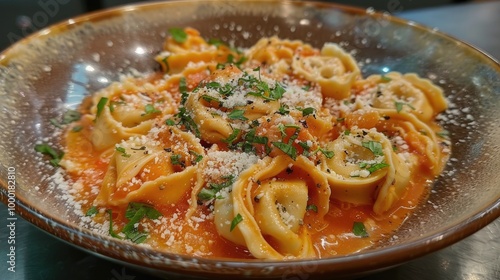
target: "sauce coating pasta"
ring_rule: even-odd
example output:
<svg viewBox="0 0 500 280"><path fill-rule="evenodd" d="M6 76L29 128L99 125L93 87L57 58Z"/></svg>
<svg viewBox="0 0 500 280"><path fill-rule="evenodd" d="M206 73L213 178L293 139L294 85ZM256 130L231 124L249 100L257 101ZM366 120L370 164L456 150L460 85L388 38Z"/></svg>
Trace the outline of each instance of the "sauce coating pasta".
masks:
<svg viewBox="0 0 500 280"><path fill-rule="evenodd" d="M142 77L126 77L89 97L79 109L82 117L70 126L64 136L64 156L60 162L74 186L74 196L91 219L87 226L117 238L174 253L213 258L246 258L269 259L322 258L353 253L373 246L396 230L426 196L431 181L441 172L449 154L448 141L438 135L442 128L435 122L436 115L448 108L441 88L415 74L388 73L363 77L355 59L335 43L327 43L319 49L305 43L273 37L261 39L249 49L237 50L217 40L204 40L196 29L172 29L156 61L162 66L161 72Z"/></svg>

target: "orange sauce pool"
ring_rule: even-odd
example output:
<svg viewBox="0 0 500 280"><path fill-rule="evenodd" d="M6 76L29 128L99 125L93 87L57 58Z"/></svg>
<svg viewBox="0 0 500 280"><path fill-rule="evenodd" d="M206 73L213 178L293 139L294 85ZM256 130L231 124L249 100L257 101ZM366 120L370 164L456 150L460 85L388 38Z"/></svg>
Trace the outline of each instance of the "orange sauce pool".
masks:
<svg viewBox="0 0 500 280"><path fill-rule="evenodd" d="M303 222L308 226L317 255L321 258L332 256L349 254L370 247L399 228L421 201L427 197L429 190L429 180L433 179L432 175L421 172L414 172L406 195L395 204L394 210L388 212L381 216L374 213L371 206L354 206L344 202L330 201L330 210L323 221L317 221L311 213L307 212ZM152 205L164 216L160 219L163 224L159 225L149 219L142 222L141 226L149 232L148 243L160 250L184 254L198 254L203 257L248 259L253 258L246 248L235 244L223 238L218 234L213 221L209 218L204 220L186 221L184 217L189 207L189 192L174 205ZM69 173L70 179L81 182L82 187L76 195L77 200L81 201L84 212L90 208L97 194L92 193L92 186L98 185L102 180L106 171L108 159L100 157L100 153L93 150L89 137L89 130L92 123L82 123L84 129L79 133L68 132L66 136L66 151L65 158L80 163L82 170L92 170L75 174ZM128 222L124 215L126 208L111 207L116 233ZM369 232L370 237L358 237L353 234L353 222L363 222ZM210 217L211 210L201 205L193 216L200 217ZM101 213L96 216L95 221L102 223L109 220L109 214ZM294 177L301 177L298 173Z"/></svg>

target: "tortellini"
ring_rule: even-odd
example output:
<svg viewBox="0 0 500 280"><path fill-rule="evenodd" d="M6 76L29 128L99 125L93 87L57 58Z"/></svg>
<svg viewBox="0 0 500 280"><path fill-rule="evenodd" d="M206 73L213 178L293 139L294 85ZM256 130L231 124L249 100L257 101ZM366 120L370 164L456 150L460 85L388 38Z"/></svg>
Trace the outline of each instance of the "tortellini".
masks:
<svg viewBox="0 0 500 280"><path fill-rule="evenodd" d="M234 184L231 191L221 200L216 200L215 207L215 219L219 232L228 239L236 243L246 246L255 257L260 258L280 259L285 258L309 258L315 255L307 227L303 223L307 205L311 203L318 207L317 215L320 219L328 212L330 191L326 177L308 160L302 157L294 161L285 156L278 156L272 159L267 158L245 171ZM302 180L281 178L275 179L287 167L298 172L306 172L310 178L309 184ZM242 221L231 230L231 225L220 221L233 220L238 214ZM268 240L272 240L271 244Z"/></svg>
<svg viewBox="0 0 500 280"><path fill-rule="evenodd" d="M360 77L360 71L355 60L341 48L337 44L327 43L323 47L319 56L297 57L292 64L293 70L296 74L304 76L309 81L318 83L321 87L321 91L324 97L331 97L339 100L346 98L350 95L350 90L355 81Z"/></svg>
<svg viewBox="0 0 500 280"><path fill-rule="evenodd" d="M197 175L196 171L197 157L204 155L204 151L197 140L190 134L180 131L176 128L170 128L165 130L157 130L153 135L138 137L133 137L128 140L117 144L106 173L98 196L95 201L96 205L121 205L136 201L169 205L178 201L192 187ZM177 143L186 143L181 146Z"/></svg>
<svg viewBox="0 0 500 280"><path fill-rule="evenodd" d="M410 179L410 171L408 165L394 153L392 145L388 138L375 130L368 130L353 128L349 134L344 134L326 146L338 156L323 161L323 169L329 181L332 192L332 198L355 204L373 205L374 213L381 214L390 209L394 202L403 197L407 189L407 185Z"/></svg>
<svg viewBox="0 0 500 280"><path fill-rule="evenodd" d="M301 41L275 37L263 38L247 49L240 49L215 39L205 40L195 28L171 28L162 50L155 58L161 67L160 72L135 78L127 77L96 93L82 107L83 119L73 126L82 129L66 133L67 148L79 150L67 152L61 163L76 182L75 193L79 192L89 219L108 228L111 236L118 234L169 252L203 257L248 258L275 260L318 258L359 251L374 244L397 228L403 220L396 222L396 217L406 217L423 196L425 185L442 171L449 153L449 140L437 133L442 129L434 118L448 106L442 89L418 75L394 72L363 77L354 57L335 42L326 43L319 49ZM145 207L137 216L128 209L130 205Z"/></svg>

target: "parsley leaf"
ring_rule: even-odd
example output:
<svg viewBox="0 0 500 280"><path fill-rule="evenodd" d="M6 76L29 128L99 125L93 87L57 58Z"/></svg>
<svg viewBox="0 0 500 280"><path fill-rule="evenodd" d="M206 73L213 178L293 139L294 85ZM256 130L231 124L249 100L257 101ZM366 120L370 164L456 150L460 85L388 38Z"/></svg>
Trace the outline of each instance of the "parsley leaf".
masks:
<svg viewBox="0 0 500 280"><path fill-rule="evenodd" d="M365 141L367 142L362 142L362 146L370 150L376 156L382 156L384 155L383 151L383 147L381 143L380 142L372 141Z"/></svg>
<svg viewBox="0 0 500 280"><path fill-rule="evenodd" d="M228 145L232 145L232 144L236 139L241 131L240 129L235 128L231 134L229 135L227 139L221 140L224 142L230 144Z"/></svg>
<svg viewBox="0 0 500 280"><path fill-rule="evenodd" d="M299 109L302 113L303 116L305 116L313 114L315 111L315 109L311 107L306 107L308 108L300 109Z"/></svg>
<svg viewBox="0 0 500 280"><path fill-rule="evenodd" d="M365 227L363 223L361 222L354 222L352 230L353 234L360 237L368 237L369 235L367 232Z"/></svg>
<svg viewBox="0 0 500 280"><path fill-rule="evenodd" d="M59 162L60 162L64 155L64 153L56 150L51 147L47 144L38 144L33 148L38 152L47 155L48 155L52 158L48 161L55 167L59 166Z"/></svg>
<svg viewBox="0 0 500 280"><path fill-rule="evenodd" d="M109 215L109 232L110 236L114 237L115 238L122 239L122 237L121 237L114 232L113 228L112 211L113 210L108 210L106 211Z"/></svg>
<svg viewBox="0 0 500 280"><path fill-rule="evenodd" d="M181 77L179 81L179 90L181 94L181 104L184 105L187 100L188 96L188 91L186 79L185 77Z"/></svg>
<svg viewBox="0 0 500 280"><path fill-rule="evenodd" d="M104 108L108 101L108 98L104 97L101 97L97 105L96 119L100 116Z"/></svg>
<svg viewBox="0 0 500 280"><path fill-rule="evenodd" d="M174 126L175 125L175 121L171 119L168 119L165 121L166 125L170 126Z"/></svg>
<svg viewBox="0 0 500 280"><path fill-rule="evenodd" d="M236 109L237 110L234 110L228 114L228 118L230 119L237 120L247 120L249 119L244 116L245 111L244 110L240 110Z"/></svg>
<svg viewBox="0 0 500 280"><path fill-rule="evenodd" d="M175 42L180 43L184 43L187 39L188 35L187 34L182 28L170 28L168 30L172 37Z"/></svg>
<svg viewBox="0 0 500 280"><path fill-rule="evenodd" d="M75 110L67 110L63 115L62 122L63 124L67 124L80 120L81 116L80 112L79 112Z"/></svg>
<svg viewBox="0 0 500 280"><path fill-rule="evenodd" d="M391 81L392 80L391 78L384 75L381 75L380 80L382 83L386 83Z"/></svg>
<svg viewBox="0 0 500 280"><path fill-rule="evenodd" d="M151 206L143 203L131 202L128 206L125 213L125 217L130 220L123 228L121 232L125 234L125 236L133 242L137 244L144 242L148 236L146 232L140 231L134 226L142 220L142 219L146 217L152 220L159 218L162 214Z"/></svg>
<svg viewBox="0 0 500 280"><path fill-rule="evenodd" d="M229 187L233 185L235 179L233 175L223 176L224 181L220 183L209 183L207 187L202 188L198 194L198 198L202 200L208 200L216 198L216 194L221 190L225 188Z"/></svg>
<svg viewBox="0 0 500 280"><path fill-rule="evenodd" d="M307 204L306 211L312 210L310 211L313 211L317 213L318 211L318 209L316 205L312 204L308 205Z"/></svg>
<svg viewBox="0 0 500 280"><path fill-rule="evenodd" d="M181 167L185 167L185 162L181 160L181 155L179 154L172 154L170 157L171 163L174 165L180 165Z"/></svg>
<svg viewBox="0 0 500 280"><path fill-rule="evenodd" d="M396 108L396 110L398 113L402 111L403 107L404 105L405 107L405 105L414 110L416 109L412 106L412 105L408 103L395 101L394 103Z"/></svg>
<svg viewBox="0 0 500 280"><path fill-rule="evenodd" d="M131 155L127 153L125 148L121 147L115 147L115 150L120 153L122 153L120 154L124 157L130 157Z"/></svg>
<svg viewBox="0 0 500 280"><path fill-rule="evenodd" d="M71 131L74 132L80 132L83 128L83 126L79 125L78 126L74 126Z"/></svg>
<svg viewBox="0 0 500 280"><path fill-rule="evenodd" d="M233 219L231 222L230 231L234 230L234 229L239 223L243 221L243 220L242 216L238 213Z"/></svg>
<svg viewBox="0 0 500 280"><path fill-rule="evenodd" d="M333 151L329 151L319 147L317 150L318 151L322 153L326 157L329 159L333 158L334 154L334 152Z"/></svg>
<svg viewBox="0 0 500 280"><path fill-rule="evenodd" d="M99 212L96 206L91 206L93 207L90 207L87 211L85 215L88 216L92 216L98 213Z"/></svg>
<svg viewBox="0 0 500 280"><path fill-rule="evenodd" d="M370 173L374 173L376 171L384 168L389 166L390 165L384 162L380 162L382 163L378 163L370 165L370 167L366 168Z"/></svg>
<svg viewBox="0 0 500 280"><path fill-rule="evenodd" d="M189 153L195 157L194 162L196 163L200 162L203 158L203 155L199 154L194 151L190 150Z"/></svg>
<svg viewBox="0 0 500 280"><path fill-rule="evenodd" d="M289 156L294 160L296 160L297 156L297 151L295 147L293 145L281 142L272 142L273 145Z"/></svg>
<svg viewBox="0 0 500 280"><path fill-rule="evenodd" d="M436 133L436 135L442 138L447 139L449 138L450 132L447 130L443 130L441 131Z"/></svg>
<svg viewBox="0 0 500 280"><path fill-rule="evenodd" d="M149 115L152 114L161 113L161 111L155 108L154 105L150 104L147 104L144 109L145 113L141 114L141 116Z"/></svg>

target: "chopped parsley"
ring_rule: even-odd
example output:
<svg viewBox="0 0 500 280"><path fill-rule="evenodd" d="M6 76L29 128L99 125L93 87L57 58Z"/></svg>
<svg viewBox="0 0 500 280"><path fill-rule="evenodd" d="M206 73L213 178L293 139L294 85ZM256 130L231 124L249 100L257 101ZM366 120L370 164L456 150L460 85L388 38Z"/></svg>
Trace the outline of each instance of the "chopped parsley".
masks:
<svg viewBox="0 0 500 280"><path fill-rule="evenodd" d="M50 119L50 123L54 125L54 126L58 128L62 128L63 126L64 125L69 124L76 121L80 120L81 116L81 113L75 110L68 110L63 114L62 119L63 120L59 121L58 120L54 118Z"/></svg>
<svg viewBox="0 0 500 280"><path fill-rule="evenodd" d="M181 77L179 81L179 91L181 94L181 104L184 105L187 100L188 96L188 91L186 79L185 77Z"/></svg>
<svg viewBox="0 0 500 280"><path fill-rule="evenodd" d="M398 113L402 111L403 110L403 106L405 106L405 105L414 110L416 109L412 106L412 105L408 103L395 101L394 103L395 105L396 110Z"/></svg>
<svg viewBox="0 0 500 280"><path fill-rule="evenodd" d="M317 213L318 211L318 207L316 205L312 204L306 206L306 211L313 211Z"/></svg>
<svg viewBox="0 0 500 280"><path fill-rule="evenodd" d="M104 97L101 97L97 105L96 119L100 116L104 108L108 101L108 98Z"/></svg>
<svg viewBox="0 0 500 280"><path fill-rule="evenodd" d="M235 128L231 134L229 135L227 139L221 140L224 142L230 145L232 145L232 143L236 140L238 136L241 131L240 129Z"/></svg>
<svg viewBox="0 0 500 280"><path fill-rule="evenodd" d="M159 113L161 113L161 111L155 108L154 105L150 104L147 104L144 109L145 113L141 114L141 116L149 115Z"/></svg>
<svg viewBox="0 0 500 280"><path fill-rule="evenodd" d="M122 153L120 154L124 157L130 157L131 155L127 153L125 148L121 147L115 147L115 150L120 153Z"/></svg>
<svg viewBox="0 0 500 280"><path fill-rule="evenodd" d="M237 109L232 111L227 115L229 119L238 120L247 120L249 119L244 116L245 111Z"/></svg>
<svg viewBox="0 0 500 280"><path fill-rule="evenodd" d="M180 107L178 112L175 116L179 118L180 122L180 124L184 125L185 128L195 134L195 136L199 138L201 134L197 125L188 112L185 107Z"/></svg>
<svg viewBox="0 0 500 280"><path fill-rule="evenodd" d="M59 162L60 162L64 155L64 152L61 152L54 149L47 144L38 144L33 148L38 152L47 155L48 155L52 158L49 161L51 165L55 166L55 167L59 166Z"/></svg>
<svg viewBox="0 0 500 280"><path fill-rule="evenodd" d="M199 154L194 151L190 150L189 153L195 157L194 162L196 163L200 162L203 158L203 155Z"/></svg>
<svg viewBox="0 0 500 280"><path fill-rule="evenodd" d="M373 164L365 162L361 162L360 164L359 162L359 167L365 169L370 172L370 174L375 172L376 171L384 168L389 166L389 164L382 162Z"/></svg>
<svg viewBox="0 0 500 280"><path fill-rule="evenodd" d="M121 232L125 234L126 238L137 244L144 242L148 236L147 232L139 230L136 226L143 218L148 218L152 220L158 219L162 214L151 206L143 203L131 202L128 206L125 213L125 216L129 221L123 228Z"/></svg>
<svg viewBox="0 0 500 280"><path fill-rule="evenodd" d="M326 150L320 147L318 147L317 151L321 152L326 157L329 159L333 158L334 154L334 152L332 151Z"/></svg>
<svg viewBox="0 0 500 280"><path fill-rule="evenodd" d="M120 100L121 101L111 101L109 102L109 106L110 112L112 112L113 113L115 109L115 106L118 105L122 105L126 104L125 102Z"/></svg>
<svg viewBox="0 0 500 280"><path fill-rule="evenodd" d="M112 210L108 210L106 211L109 215L109 233L112 237L120 239L122 239L123 238L119 236L119 235L114 232L113 227Z"/></svg>
<svg viewBox="0 0 500 280"><path fill-rule="evenodd" d="M168 30L171 35L173 40L178 43L183 43L187 40L188 36L186 32L181 28L170 28Z"/></svg>
<svg viewBox="0 0 500 280"><path fill-rule="evenodd" d="M368 237L369 235L366 230L365 225L361 222L354 222L352 230L353 234L359 237Z"/></svg>
<svg viewBox="0 0 500 280"><path fill-rule="evenodd" d="M165 121L166 125L170 126L174 126L175 125L175 121L171 119L168 119Z"/></svg>
<svg viewBox="0 0 500 280"><path fill-rule="evenodd" d="M185 162L181 159L181 155L179 154L172 154L170 157L171 163L174 165L180 165L181 167L185 167Z"/></svg>
<svg viewBox="0 0 500 280"><path fill-rule="evenodd" d="M367 142L362 142L362 146L370 150L376 156L382 156L384 155L383 151L383 147L381 143L380 142L372 141L365 141Z"/></svg>
<svg viewBox="0 0 500 280"><path fill-rule="evenodd" d="M274 146L289 156L294 160L296 160L297 156L297 151L295 147L291 144L289 144L282 142L272 142L273 147Z"/></svg>
<svg viewBox="0 0 500 280"><path fill-rule="evenodd" d="M227 175L229 176L224 176L221 178L226 180L220 183L209 183L207 187L202 188L198 194L198 198L202 200L208 200L212 199L217 198L216 194L221 190L228 187L232 186L235 180L235 179L234 175Z"/></svg>
<svg viewBox="0 0 500 280"><path fill-rule="evenodd" d="M201 96L202 99L210 103L210 102L214 102L218 103L219 106L223 106L221 105L223 104L218 98L208 95L205 94Z"/></svg>
<svg viewBox="0 0 500 280"><path fill-rule="evenodd" d="M91 206L93 207L90 207L87 211L85 215L88 216L92 216L98 213L99 212L96 206Z"/></svg>
<svg viewBox="0 0 500 280"><path fill-rule="evenodd" d="M296 108L300 111L301 111L303 116L307 116L313 114L315 111L315 109L311 107L308 107L303 109L299 108Z"/></svg>
<svg viewBox="0 0 500 280"><path fill-rule="evenodd" d="M392 80L391 78L384 75L381 75L380 80L382 83L386 83L391 81Z"/></svg>
<svg viewBox="0 0 500 280"><path fill-rule="evenodd" d="M71 131L74 132L80 132L83 128L83 126L79 125L78 126L74 126Z"/></svg>
<svg viewBox="0 0 500 280"><path fill-rule="evenodd" d="M436 135L442 138L447 139L449 138L450 132L447 130L443 130L441 131L436 133Z"/></svg>
<svg viewBox="0 0 500 280"><path fill-rule="evenodd" d="M234 230L234 229L239 223L243 221L243 220L242 216L238 213L233 219L231 222L230 231Z"/></svg>
<svg viewBox="0 0 500 280"><path fill-rule="evenodd" d="M280 107L278 111L277 112L278 114L283 115L288 115L290 112L288 105L284 104L280 104Z"/></svg>
<svg viewBox="0 0 500 280"><path fill-rule="evenodd" d="M219 39L215 38L210 38L207 43L211 45L213 45L217 47L221 46L225 46L225 43Z"/></svg>

